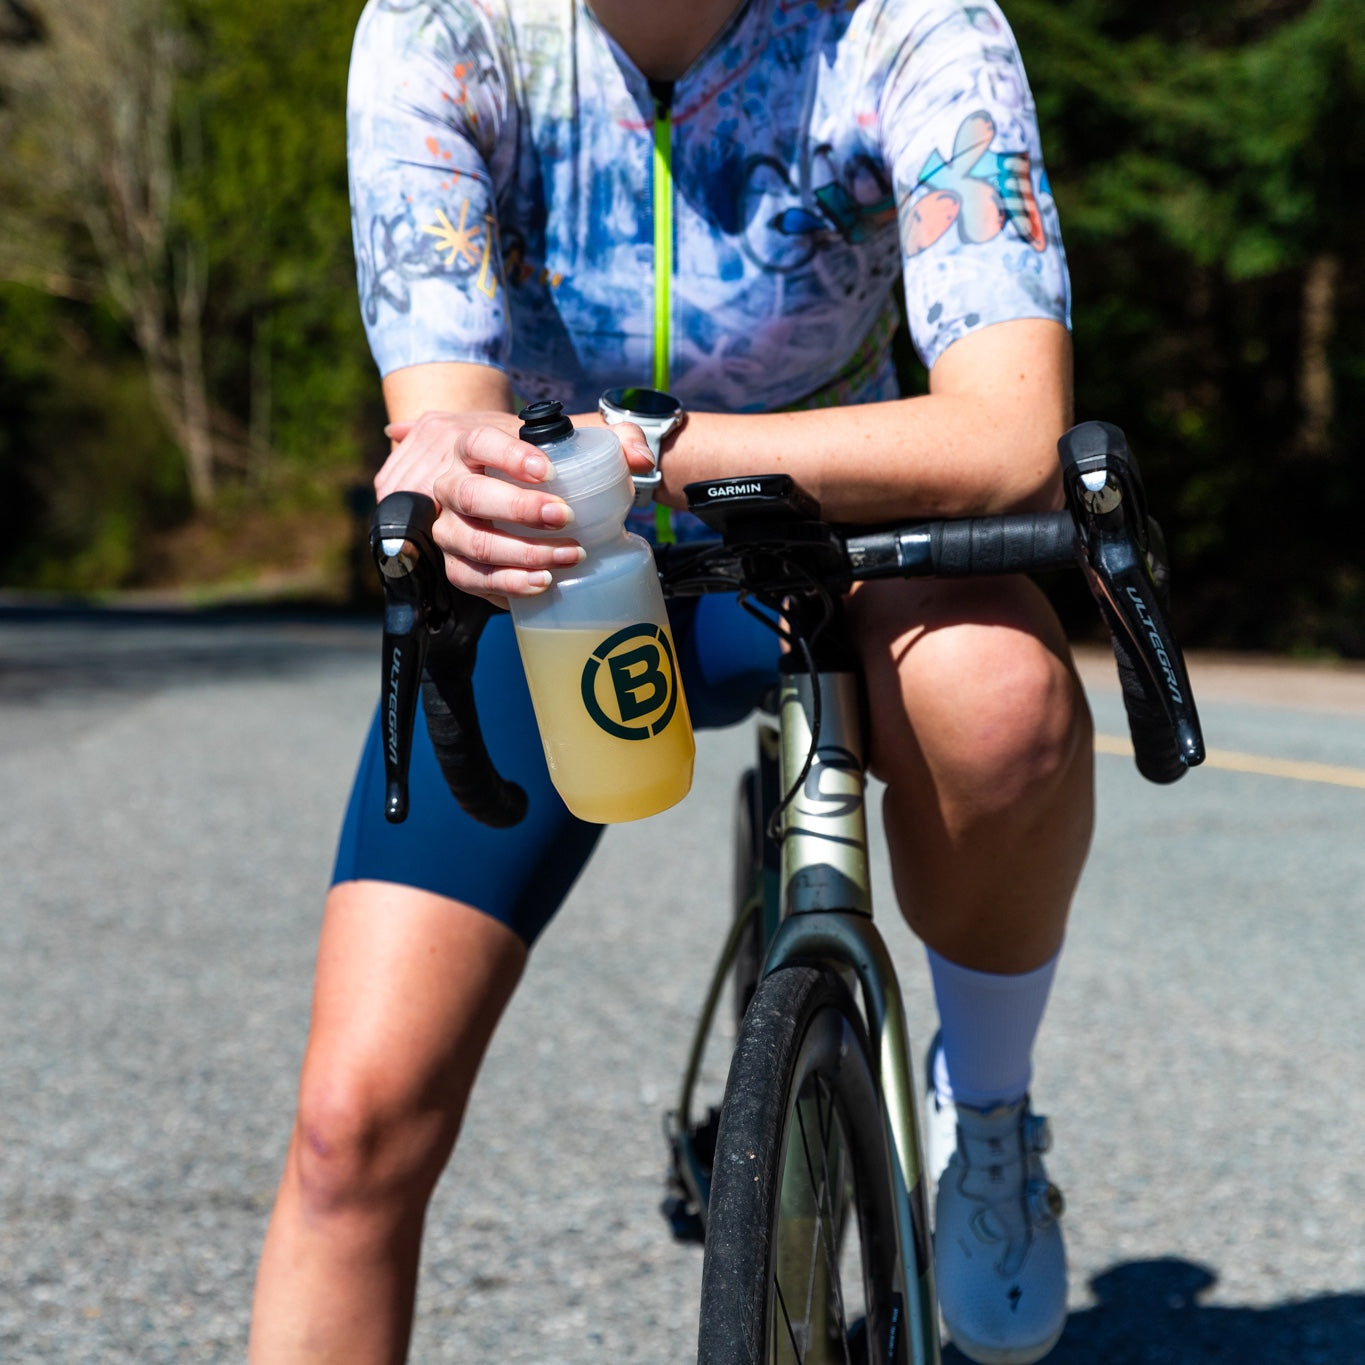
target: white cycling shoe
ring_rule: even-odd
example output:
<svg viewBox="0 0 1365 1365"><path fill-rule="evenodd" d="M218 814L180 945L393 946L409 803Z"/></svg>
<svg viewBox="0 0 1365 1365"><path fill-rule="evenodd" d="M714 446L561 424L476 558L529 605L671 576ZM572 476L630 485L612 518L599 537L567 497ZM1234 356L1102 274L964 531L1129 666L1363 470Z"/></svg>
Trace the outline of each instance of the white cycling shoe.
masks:
<svg viewBox="0 0 1365 1365"><path fill-rule="evenodd" d="M943 1321L954 1346L979 1365L1029 1365L1045 1356L1059 1340L1066 1322L1067 1275L1064 1243L1058 1221L1065 1205L1060 1191L1048 1181L1040 1155L1051 1145L1047 1119L1033 1115L1026 1099L985 1112L939 1100L931 1087L926 1108L926 1161L929 1177L937 1179L934 1249L937 1290Z"/></svg>

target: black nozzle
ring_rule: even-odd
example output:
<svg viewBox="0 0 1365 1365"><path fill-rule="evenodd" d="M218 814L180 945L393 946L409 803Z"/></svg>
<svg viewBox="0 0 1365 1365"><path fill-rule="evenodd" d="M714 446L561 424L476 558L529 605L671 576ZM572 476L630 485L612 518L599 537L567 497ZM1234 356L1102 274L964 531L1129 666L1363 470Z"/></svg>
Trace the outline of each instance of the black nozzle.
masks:
<svg viewBox="0 0 1365 1365"><path fill-rule="evenodd" d="M563 411L563 406L558 400L542 400L525 406L519 414L523 424L518 433L519 439L537 446L545 445L571 435L574 429L570 421Z"/></svg>

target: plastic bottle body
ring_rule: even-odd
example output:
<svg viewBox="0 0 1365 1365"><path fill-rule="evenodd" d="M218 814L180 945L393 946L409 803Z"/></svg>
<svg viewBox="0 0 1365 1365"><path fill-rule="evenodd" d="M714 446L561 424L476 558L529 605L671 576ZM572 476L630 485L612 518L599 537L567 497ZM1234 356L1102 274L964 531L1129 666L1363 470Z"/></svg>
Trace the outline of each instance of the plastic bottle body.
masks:
<svg viewBox="0 0 1365 1365"><path fill-rule="evenodd" d="M649 544L623 529L622 522L633 495L629 472L613 434L587 428L541 449L556 464L557 478L541 487L560 494L574 507L576 518L570 532L588 554L578 566L554 571L552 585L536 597L510 599L509 607L552 781L569 809L579 818L596 823L615 823L653 815L679 802L691 787L695 746L664 602ZM592 445L594 459L603 439L615 444L620 474L610 485L575 489L575 444Z"/></svg>
<svg viewBox="0 0 1365 1365"><path fill-rule="evenodd" d="M540 596L511 603L516 634L552 780L569 809L580 818L599 823L621 822L655 814L681 801L691 786L695 747L672 638L648 545L638 537L622 532L619 546L594 554Z"/></svg>

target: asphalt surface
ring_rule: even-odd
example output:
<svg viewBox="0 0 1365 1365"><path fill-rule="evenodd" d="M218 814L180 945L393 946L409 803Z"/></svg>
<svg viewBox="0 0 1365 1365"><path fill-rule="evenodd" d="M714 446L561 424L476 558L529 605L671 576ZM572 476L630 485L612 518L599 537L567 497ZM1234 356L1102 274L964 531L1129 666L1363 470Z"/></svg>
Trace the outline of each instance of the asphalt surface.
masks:
<svg viewBox="0 0 1365 1365"><path fill-rule="evenodd" d="M242 1359L254 1267L284 1149L303 1041L317 921L342 803L379 675L374 627L339 620L0 611L0 1361L226 1362ZM1288 777L1209 766L1168 789L1148 787L1124 757L1100 754L1100 822L1038 1056L1035 1100L1058 1134L1050 1174L1067 1191L1072 1317L1053 1361L1347 1365L1365 1360L1365 788L1313 768ZM751 741L746 726L702 736L695 792L680 809L612 832L534 958L481 1076L464 1136L429 1222L413 1361L683 1362L694 1352L699 1250L672 1242L656 1210L662 1186L661 1112L673 1101L690 1026L726 914L730 793ZM1194 668L1207 739L1216 750L1365 772L1365 674L1206 662ZM927 1041L933 1019L920 952L894 913L880 853L881 924L902 972L912 1030ZM1122 715L1105 666L1086 667L1100 732L1122 735Z"/></svg>

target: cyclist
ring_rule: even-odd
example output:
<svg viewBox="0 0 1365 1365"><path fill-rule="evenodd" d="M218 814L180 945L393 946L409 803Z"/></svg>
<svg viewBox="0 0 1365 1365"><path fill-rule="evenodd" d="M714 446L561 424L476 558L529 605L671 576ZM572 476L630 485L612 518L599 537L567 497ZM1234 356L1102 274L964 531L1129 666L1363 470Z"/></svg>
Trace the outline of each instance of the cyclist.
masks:
<svg viewBox="0 0 1365 1365"><path fill-rule="evenodd" d="M518 400L557 397L582 425L606 387L664 380L689 413L664 442L658 502L677 510L685 483L719 475L787 471L838 521L1041 509L1059 502L1055 440L1071 419L1068 280L1029 93L1014 40L992 0L699 0L688 6L641 6L630 0L370 0L357 31L348 101L353 220L362 308L390 414L393 448L374 486L431 492L441 509L435 534L456 587L499 600L536 593L580 555L563 503L538 490L545 459L516 438ZM884 811L898 901L929 953L941 1022L931 1108L938 1166L936 1263L944 1317L957 1344L980 1360L1030 1362L1048 1351L1065 1323L1065 1261L1055 1207L1039 1197L1038 1127L1029 1111L1030 1060L1092 826L1090 720L1059 624L1031 582L1006 580L873 583L853 594L852 615L868 677L872 770L887 783ZM253 1360L399 1360L407 1348L425 1203L454 1143L477 1067L534 940L563 899L601 832L570 817L549 785L506 616L485 631L475 689L494 759L531 794L527 820L507 832L475 827L448 797L419 728L407 823L384 822L379 729L372 730L354 789L324 915L298 1112L258 1277L251 1347ZM751 709L771 680L777 644L729 599L709 598L675 613L675 637L695 723L728 723ZM899 286L929 392L900 397L888 344L897 319L892 289ZM619 427L635 471L653 464L640 429ZM494 529L493 521L562 533L547 540Z"/></svg>

